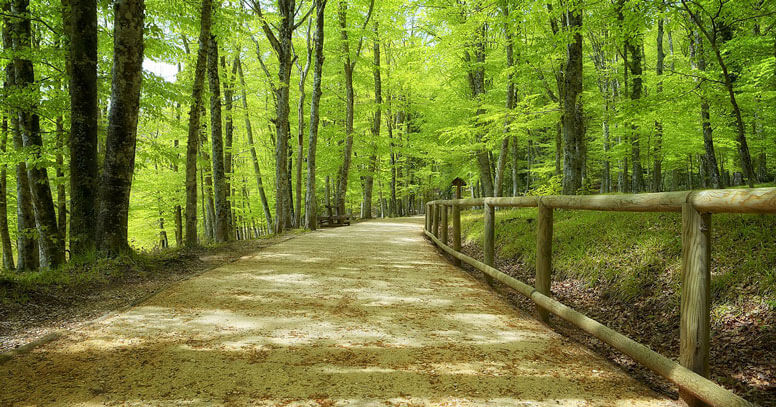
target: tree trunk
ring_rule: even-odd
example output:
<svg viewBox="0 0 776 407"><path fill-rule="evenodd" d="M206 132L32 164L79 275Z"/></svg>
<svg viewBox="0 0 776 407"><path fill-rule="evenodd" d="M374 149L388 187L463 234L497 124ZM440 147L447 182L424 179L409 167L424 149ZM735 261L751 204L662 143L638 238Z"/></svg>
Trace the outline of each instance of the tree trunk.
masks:
<svg viewBox="0 0 776 407"><path fill-rule="evenodd" d="M17 206L17 253L18 259L17 270L21 272L35 270L39 265L39 255L37 241L34 237L35 222L31 202L30 191L25 162L18 162L16 166L16 182L17 188L16 192ZM2 31L3 49L9 49L13 48L10 17L11 11L11 2L4 2L1 7L4 14ZM23 143L19 129L19 120L17 112L10 111L10 130L13 137L14 147L17 152L23 149ZM15 84L15 70L12 60L5 67L6 76L4 86L6 94L13 92ZM4 250L4 255L11 252Z"/></svg>
<svg viewBox="0 0 776 407"><path fill-rule="evenodd" d="M626 61L626 65L631 77L631 85L630 98L634 105L641 99L643 82L642 77L642 56L641 47L643 42L643 38L640 32L629 34L624 40L624 45L625 51L629 57ZM637 125L631 122L630 142L631 146L632 177L631 188L632 192L638 193L644 191L644 182L643 171L640 154L641 150L639 132ZM618 18L621 24L624 24L625 18L623 10L625 0L620 0L618 4Z"/></svg>
<svg viewBox="0 0 776 407"><path fill-rule="evenodd" d="M58 229L60 233L60 238L64 246L67 239L67 200L65 183L64 162L63 152L65 141L64 119L61 115L56 118L56 152L55 156L56 168L57 190L57 215Z"/></svg>
<svg viewBox="0 0 776 407"><path fill-rule="evenodd" d="M345 204L349 172L351 162L353 138L354 104L353 72L355 64L351 60L347 21L347 2L341 0L339 3L339 11L338 13L342 44L342 52L344 56L344 77L346 92L345 142L343 152L343 162L338 175L336 193L336 204L340 215L345 214Z"/></svg>
<svg viewBox="0 0 776 407"><path fill-rule="evenodd" d="M306 39L306 48L307 52L305 64L303 68L299 65L297 65L300 74L298 89L299 89L298 114L297 151L297 158L295 170L296 176L296 194L295 198L294 223L297 227L302 227L302 210L301 206L302 196L302 165L304 158L304 118L305 88L306 81L312 62L311 25L309 22L308 24Z"/></svg>
<svg viewBox="0 0 776 407"><path fill-rule="evenodd" d="M142 81L144 4L144 0L118 0L115 4L113 76L109 120L106 142L106 151L100 189L100 204L97 219L97 242L98 250L109 255L117 255L130 251L128 240L128 218L130 195L134 169L140 96Z"/></svg>
<svg viewBox="0 0 776 407"><path fill-rule="evenodd" d="M238 57L236 61L239 79L241 86L241 96L244 114L244 118L247 138L253 164L256 180L265 217L269 230L274 230L271 210L270 209L263 184L262 176L253 138L252 128L249 113L247 102L247 92L241 62Z"/></svg>
<svg viewBox="0 0 776 407"><path fill-rule="evenodd" d="M710 107L706 96L702 92L701 97L701 121L705 152L705 158L701 165L706 164L706 172L711 182L711 186L716 189L720 188L720 175L717 163L713 138L713 131L710 121ZM698 70L702 71L706 71L706 64L705 55L702 38L695 33L691 33L691 43L695 45L690 48L691 56L695 56Z"/></svg>
<svg viewBox="0 0 776 407"><path fill-rule="evenodd" d="M315 0L316 14L316 28L314 40L315 54L315 59L313 87L310 116L310 130L307 167L307 185L305 201L306 226L314 231L317 227L316 171L316 160L318 132L320 117L320 100L322 93L321 86L324 57L324 25L325 7L328 0Z"/></svg>
<svg viewBox="0 0 776 407"><path fill-rule="evenodd" d="M369 166L367 174L364 181L364 198L362 214L363 219L372 219L372 208L374 177L377 167L377 144L380 137L380 132L382 117L382 105L383 101L382 96L381 59L378 22L375 21L373 27L374 36L373 53L373 74L374 82L375 108L371 129L372 139L372 152L369 158Z"/></svg>
<svg viewBox="0 0 776 407"><path fill-rule="evenodd" d="M662 150L663 126L661 120L655 120L655 140L653 150L652 188L651 189L652 192L662 192ZM664 61L665 55L663 47L664 21L663 17L658 17L657 44L657 56L656 73L659 78L657 88L658 95L663 93L663 86L662 77L664 69Z"/></svg>
<svg viewBox="0 0 776 407"><path fill-rule="evenodd" d="M71 121L69 147L70 155L70 257L79 257L87 254L96 248L96 230L94 223L97 208L98 180L98 161L97 157L98 131L97 46L97 0L70 0L69 24L65 27L69 39L70 81L69 87L71 106Z"/></svg>
<svg viewBox="0 0 776 407"><path fill-rule="evenodd" d="M295 27L294 17L296 12L293 0L278 0L278 11L281 18L278 24L278 35L276 36L266 22L263 23L263 29L274 49L278 62L278 85L273 90L275 94L276 108L275 127L276 131L275 144L275 155L276 217L275 230L279 233L292 227L291 210L291 202L289 198L288 156L288 142L290 135L289 112L290 112L289 101L290 78L293 61L292 38Z"/></svg>
<svg viewBox="0 0 776 407"><path fill-rule="evenodd" d="M43 158L43 143L40 130L40 121L37 112L37 101L33 101L29 106L25 106L18 114L22 140L24 149L31 153L33 164L26 167L35 219L37 225L41 255L40 266L55 268L64 263L64 245L59 235L56 214L46 168L38 164ZM12 23L13 37L15 90L37 94L39 90L35 80L33 64L30 60L19 57L31 53L32 39L32 32L29 5L29 0L13 0L12 5L12 12L16 15L23 17Z"/></svg>
<svg viewBox="0 0 776 407"><path fill-rule="evenodd" d="M227 225L230 230L238 226L232 215L232 185L231 180L233 169L233 157L232 153L233 145L233 89L236 66L234 63L230 75L225 56L221 56L221 62L222 70L226 79L223 84L225 117L224 118L224 167L227 215Z"/></svg>
<svg viewBox="0 0 776 407"><path fill-rule="evenodd" d="M512 69L514 64L513 53L513 42L511 30L509 24L509 4L506 2L502 2L501 7L505 20L506 56L506 65L509 72L507 80L506 99L506 111L507 116L504 125L504 133L496 168L494 192L494 196L502 196L503 190L502 186L506 164L509 158L509 148L511 115L515 104L515 96L514 75Z"/></svg>
<svg viewBox="0 0 776 407"><path fill-rule="evenodd" d="M220 83L218 65L218 49L215 36L211 35L210 43L208 47L208 78L210 93L210 109L212 164L212 173L214 188L215 220L214 240L218 243L229 241L229 209L227 203L227 190L228 186L225 173L222 125Z"/></svg>
<svg viewBox="0 0 776 407"><path fill-rule="evenodd" d="M564 26L567 31L574 33L573 37L574 41L567 45L567 59L564 70L563 95L563 118L564 163L563 194L574 195L582 186L582 174L584 162L584 120L581 96L582 92L583 67L582 38L580 31L582 25L583 11L579 8L574 10L569 10L564 21Z"/></svg>
<svg viewBox="0 0 776 407"><path fill-rule="evenodd" d="M7 165L3 163L0 169L0 242L2 243L3 261L3 269L12 271L15 267L13 257L13 250L8 227L7 206ZM7 118L3 114L2 121L2 134L0 134L0 151L5 155L7 146L8 134L8 125Z"/></svg>
<svg viewBox="0 0 776 407"><path fill-rule="evenodd" d="M511 149L512 161L512 196L515 197L520 195L520 188L518 175L519 171L519 158L518 153L517 138L513 137Z"/></svg>
<svg viewBox="0 0 776 407"><path fill-rule="evenodd" d="M201 160L203 164L201 171L203 179L203 185L202 189L203 199L203 217L205 220L205 235L209 242L215 241L215 222L216 212L214 200L214 190L213 179L212 162L210 154L207 149L208 137L207 114L203 103L201 106L200 132L199 137L200 142L199 149Z"/></svg>
<svg viewBox="0 0 776 407"><path fill-rule="evenodd" d="M207 62L207 56L212 16L212 0L202 0L201 7L200 22L199 45L197 55L189 116L186 163L186 229L184 242L187 247L193 247L198 244L197 227L197 165L200 125L200 113L202 105L202 94Z"/></svg>
<svg viewBox="0 0 776 407"><path fill-rule="evenodd" d="M682 0L682 4L695 24L704 35L709 42L713 50L719 65L722 71L725 87L727 91L735 119L737 135L738 151L744 175L750 188L753 188L756 177L752 163L745 132L745 126L743 122L741 110L738 104L733 85L733 80L720 50L716 32L712 35L704 26L699 15L691 11L687 5L686 0Z"/></svg>

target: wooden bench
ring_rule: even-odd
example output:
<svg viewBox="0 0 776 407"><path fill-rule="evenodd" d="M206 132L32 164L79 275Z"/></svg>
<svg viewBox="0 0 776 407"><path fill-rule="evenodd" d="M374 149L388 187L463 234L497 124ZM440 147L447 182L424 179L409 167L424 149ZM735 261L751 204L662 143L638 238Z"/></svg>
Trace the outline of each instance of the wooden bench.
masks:
<svg viewBox="0 0 776 407"><path fill-rule="evenodd" d="M319 224L321 227L328 226L341 226L350 225L351 221L351 215L333 215L331 216L324 216L319 218Z"/></svg>
<svg viewBox="0 0 776 407"><path fill-rule="evenodd" d="M326 205L327 211L327 215L319 217L319 226L321 227L328 226L332 227L337 226L341 226L350 225L352 219L350 215L340 215L338 209L332 205ZM338 214L334 215L335 210Z"/></svg>

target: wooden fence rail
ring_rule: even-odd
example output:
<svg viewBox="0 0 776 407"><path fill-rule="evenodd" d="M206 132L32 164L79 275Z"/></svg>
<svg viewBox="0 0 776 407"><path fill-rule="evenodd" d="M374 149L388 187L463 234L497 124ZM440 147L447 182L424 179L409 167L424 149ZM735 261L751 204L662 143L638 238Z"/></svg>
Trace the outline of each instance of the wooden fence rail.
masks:
<svg viewBox="0 0 776 407"><path fill-rule="evenodd" d="M622 195L521 197L442 200L427 202L425 234L436 244L456 259L456 263L464 262L483 272L489 282L498 280L532 300L537 306L537 319L547 323L549 312L556 315L612 346L679 386L680 397L690 406L751 406L747 401L709 380L710 296L710 234L712 213L776 214L776 188L712 190ZM682 279L680 317L680 354L678 363L574 310L551 298L553 209L647 212L682 212ZM538 207L535 287L531 287L494 268L495 250L495 216L497 207ZM483 263L461 253L460 208L482 207L484 222ZM452 248L448 244L448 208L452 218Z"/></svg>

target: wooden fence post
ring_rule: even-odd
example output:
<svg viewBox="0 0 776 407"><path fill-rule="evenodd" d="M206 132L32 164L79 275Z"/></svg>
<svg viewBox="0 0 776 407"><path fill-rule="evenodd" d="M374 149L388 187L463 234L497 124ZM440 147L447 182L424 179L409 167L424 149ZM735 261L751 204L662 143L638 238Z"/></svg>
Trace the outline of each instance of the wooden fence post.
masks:
<svg viewBox="0 0 776 407"><path fill-rule="evenodd" d="M432 225L433 230L432 232L434 236L438 238L439 236L439 225L440 217L439 204L435 204L433 208L434 217L433 226Z"/></svg>
<svg viewBox="0 0 776 407"><path fill-rule="evenodd" d="M426 203L425 210L425 224L424 229L425 231L429 231L430 229L430 212L429 207L430 209L430 204L428 203Z"/></svg>
<svg viewBox="0 0 776 407"><path fill-rule="evenodd" d="M495 207L485 202L483 203L484 213L484 242L483 246L484 254L484 263L492 267L495 267ZM484 276L490 286L494 283L493 278L488 275Z"/></svg>
<svg viewBox="0 0 776 407"><path fill-rule="evenodd" d="M448 205L444 204L441 207L441 235L440 239L444 245L448 245Z"/></svg>
<svg viewBox="0 0 776 407"><path fill-rule="evenodd" d="M540 293L550 297L552 266L552 247L553 225L553 208L547 206L539 199L538 204L537 235L536 264L535 289ZM537 307L537 319L545 323L549 323L549 313L544 309Z"/></svg>
<svg viewBox="0 0 776 407"><path fill-rule="evenodd" d="M453 248L455 251L460 252L461 250L461 235L460 212L460 206L455 203L452 207L452 214L453 234L452 238ZM457 266L461 266L461 260L457 258L453 258L453 263Z"/></svg>
<svg viewBox="0 0 776 407"><path fill-rule="evenodd" d="M709 377L710 306L710 258L711 246L710 241L711 215L699 213L692 204L687 203L682 205L682 278L680 320L680 364L705 377ZM689 407L704 406L708 405L680 389L680 397Z"/></svg>

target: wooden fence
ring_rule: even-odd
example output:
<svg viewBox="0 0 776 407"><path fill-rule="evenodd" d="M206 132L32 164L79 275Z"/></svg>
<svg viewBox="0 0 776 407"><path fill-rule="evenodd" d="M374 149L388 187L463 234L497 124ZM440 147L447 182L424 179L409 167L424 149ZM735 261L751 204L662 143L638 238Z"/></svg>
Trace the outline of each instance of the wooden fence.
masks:
<svg viewBox="0 0 776 407"><path fill-rule="evenodd" d="M776 188L759 188L622 195L525 197L440 200L427 202L425 233L438 246L453 257L456 264L464 262L485 273L487 280L498 280L532 300L537 306L537 318L546 323L550 312L614 347L677 385L682 399L690 406L708 405L717 406L751 406L747 401L709 380L710 298L710 243L711 213L776 214ZM682 212L682 265L680 321L680 354L678 363L551 298L553 209L647 212ZM495 241L495 207L538 207L535 288L494 269ZM461 253L460 209L483 206L484 228L484 261L479 261ZM448 241L448 209L452 218L452 248Z"/></svg>

